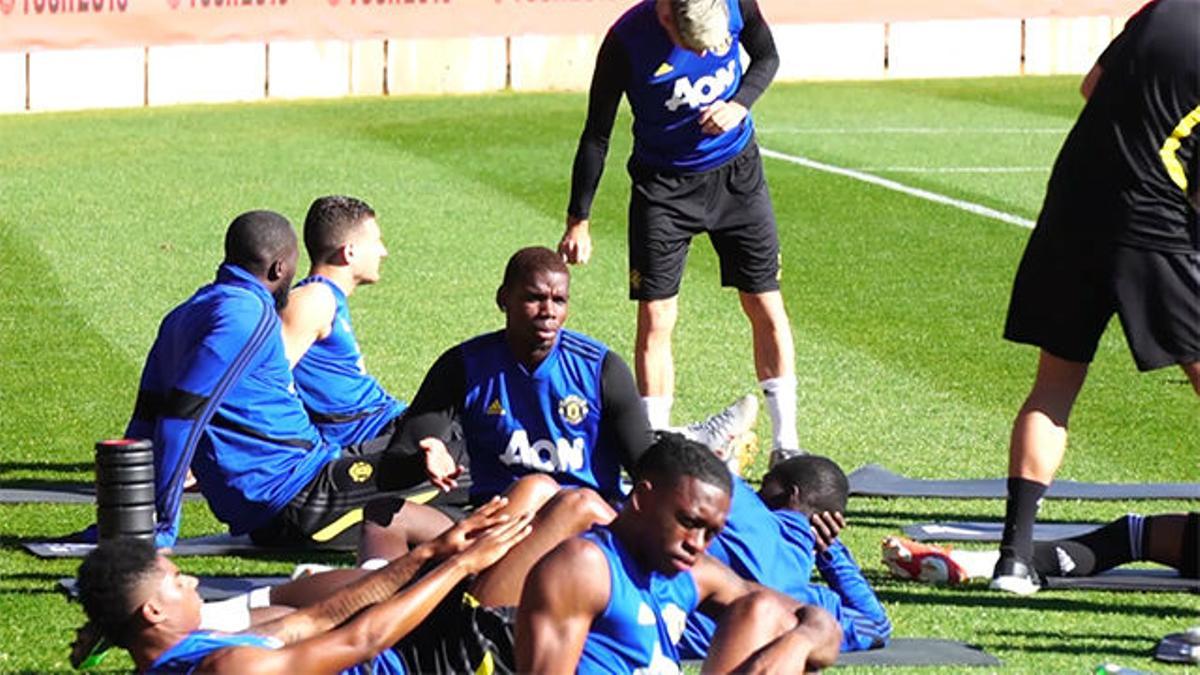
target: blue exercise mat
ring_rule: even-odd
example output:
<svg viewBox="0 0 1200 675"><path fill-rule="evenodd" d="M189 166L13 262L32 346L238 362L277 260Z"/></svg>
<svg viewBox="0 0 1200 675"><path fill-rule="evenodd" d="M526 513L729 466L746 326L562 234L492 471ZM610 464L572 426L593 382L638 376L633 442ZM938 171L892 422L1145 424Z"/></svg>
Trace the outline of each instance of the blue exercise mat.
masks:
<svg viewBox="0 0 1200 675"><path fill-rule="evenodd" d="M848 476L851 495L882 497L932 497L966 499L1003 499L1007 497L1006 478L989 479L933 480L910 478L896 474L877 464L869 464L854 471ZM1200 483L1088 483L1057 479L1050 486L1046 494L1046 498L1102 500L1200 499Z"/></svg>

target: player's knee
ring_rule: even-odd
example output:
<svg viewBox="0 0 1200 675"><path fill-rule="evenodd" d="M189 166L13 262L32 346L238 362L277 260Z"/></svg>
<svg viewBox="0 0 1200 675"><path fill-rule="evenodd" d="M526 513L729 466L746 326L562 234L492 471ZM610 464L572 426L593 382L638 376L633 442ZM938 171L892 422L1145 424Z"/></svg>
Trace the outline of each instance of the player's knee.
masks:
<svg viewBox="0 0 1200 675"><path fill-rule="evenodd" d="M616 515L615 510L601 497L593 490L586 488L574 488L560 491L552 500L550 506L556 513L565 514L581 528L589 527L593 524L604 524L610 522Z"/></svg>
<svg viewBox="0 0 1200 675"><path fill-rule="evenodd" d="M795 626L797 619L791 609L777 594L764 590L749 592L733 603L726 611L724 621L736 622L739 630L755 632L765 636L779 635Z"/></svg>
<svg viewBox="0 0 1200 675"><path fill-rule="evenodd" d="M511 502L523 510L536 510L540 508L558 494L562 489L561 485L553 478L544 474L531 474L518 479L505 493Z"/></svg>
<svg viewBox="0 0 1200 675"><path fill-rule="evenodd" d="M648 334L670 333L673 329L678 316L678 306L673 297L672 299L651 301L640 303L638 315L638 328Z"/></svg>

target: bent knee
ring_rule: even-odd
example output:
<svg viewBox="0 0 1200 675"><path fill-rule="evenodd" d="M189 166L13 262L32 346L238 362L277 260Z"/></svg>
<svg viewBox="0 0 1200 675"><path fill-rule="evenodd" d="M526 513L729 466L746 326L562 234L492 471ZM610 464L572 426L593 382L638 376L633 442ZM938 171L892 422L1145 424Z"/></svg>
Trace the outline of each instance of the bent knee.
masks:
<svg viewBox="0 0 1200 675"><path fill-rule="evenodd" d="M605 524L611 521L616 515L615 511L600 495L590 488L572 488L559 491L547 506L559 512L572 514L577 522L585 526L595 523Z"/></svg>
<svg viewBox="0 0 1200 675"><path fill-rule="evenodd" d="M520 477L504 494L512 501L520 500L530 509L535 510L549 501L561 491L562 487L555 479L545 474L536 473Z"/></svg>

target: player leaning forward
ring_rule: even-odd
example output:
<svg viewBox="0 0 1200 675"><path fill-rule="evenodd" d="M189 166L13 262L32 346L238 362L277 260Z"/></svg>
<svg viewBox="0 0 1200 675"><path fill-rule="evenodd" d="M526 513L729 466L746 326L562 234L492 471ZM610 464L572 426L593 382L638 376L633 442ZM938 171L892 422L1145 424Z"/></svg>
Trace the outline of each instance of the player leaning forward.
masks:
<svg viewBox="0 0 1200 675"><path fill-rule="evenodd" d="M588 115L574 162L566 228L558 249L570 263L586 262L590 255L589 210L599 182L621 94L628 98L633 114L633 153L628 165L632 183L629 224L630 298L638 301L635 365L639 389L653 428L668 428L674 387L671 338L677 314L677 297L691 237L707 231L720 259L722 285L736 287L752 329L756 370L772 418L777 459L799 448L795 419L796 388L793 341L779 286L779 239L748 109L768 86L780 62L772 37L755 0L645 0L627 11L611 28L600 47L589 96ZM743 72L737 45L743 44L752 61Z"/></svg>

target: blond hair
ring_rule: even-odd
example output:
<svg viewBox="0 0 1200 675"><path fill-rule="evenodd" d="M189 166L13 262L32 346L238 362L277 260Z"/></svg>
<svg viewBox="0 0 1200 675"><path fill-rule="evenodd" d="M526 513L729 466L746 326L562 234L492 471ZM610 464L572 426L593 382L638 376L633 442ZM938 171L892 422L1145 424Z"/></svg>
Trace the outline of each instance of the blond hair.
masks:
<svg viewBox="0 0 1200 675"><path fill-rule="evenodd" d="M724 54L731 45L729 26L730 19L727 0L669 0L669 5L678 35L683 47L699 52L709 51L719 55Z"/></svg>

